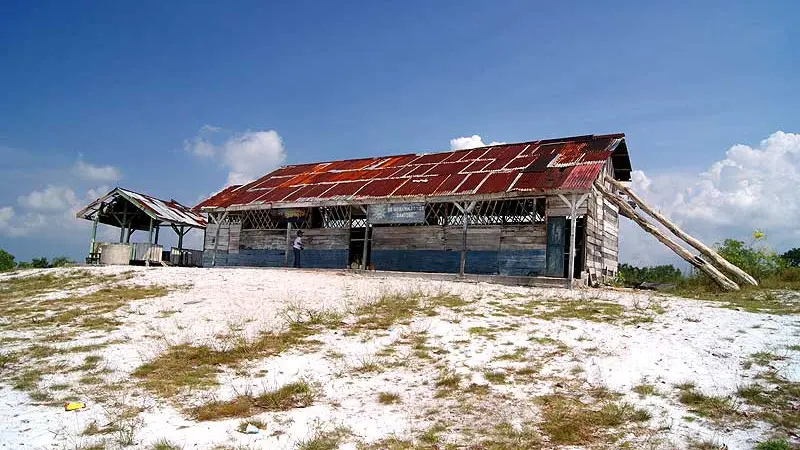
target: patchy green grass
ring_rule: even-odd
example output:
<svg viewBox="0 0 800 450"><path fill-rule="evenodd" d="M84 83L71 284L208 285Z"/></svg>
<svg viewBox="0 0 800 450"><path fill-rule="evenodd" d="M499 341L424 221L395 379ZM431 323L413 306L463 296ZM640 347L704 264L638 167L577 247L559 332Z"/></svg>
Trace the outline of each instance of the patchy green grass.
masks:
<svg viewBox="0 0 800 450"><path fill-rule="evenodd" d="M787 298L784 291L791 290L796 291L800 290L800 282L795 281L789 282L782 282L771 279L762 280L759 286L740 285L740 291L723 291L712 282L705 283L688 281L678 285L673 293L679 296L704 300L718 302L720 307L744 311L752 313L762 313L782 315L789 315L800 314L800 303Z"/></svg>
<svg viewBox="0 0 800 450"><path fill-rule="evenodd" d="M482 433L484 436L480 441L479 448L483 450L524 450L541 448L542 444L542 438L535 428L530 425L524 425L518 428L507 422L502 422L486 432Z"/></svg>
<svg viewBox="0 0 800 450"><path fill-rule="evenodd" d="M783 439L771 439L760 443L755 446L754 450L792 450L787 440Z"/></svg>
<svg viewBox="0 0 800 450"><path fill-rule="evenodd" d="M399 394L392 392L378 392L378 402L381 404L393 404L400 403L401 399Z"/></svg>
<svg viewBox="0 0 800 450"><path fill-rule="evenodd" d="M484 370L483 375L486 380L493 384L503 384L507 383L507 375L505 372L494 370Z"/></svg>
<svg viewBox="0 0 800 450"><path fill-rule="evenodd" d="M306 339L317 331L313 327L300 324L293 324L284 332L265 332L253 341L240 340L229 348L215 349L207 345L195 346L184 344L172 346L153 360L139 367L133 372L133 376L139 379L143 387L162 397L170 397L183 388L204 388L216 385L216 374L222 366L232 367L246 360L273 356L292 348L310 344Z"/></svg>
<svg viewBox="0 0 800 450"><path fill-rule="evenodd" d="M547 395L536 399L541 407L542 421L538 426L548 437L551 443L559 445L578 445L597 444L601 442L613 443L620 437L616 432L619 428L632 424L642 423L650 420L651 416L649 412L626 403L617 403L610 400L612 396L603 391L589 403L574 397L558 394Z"/></svg>
<svg viewBox="0 0 800 450"><path fill-rule="evenodd" d="M184 447L177 444L164 438L162 438L153 443L149 448L151 450L182 450Z"/></svg>
<svg viewBox="0 0 800 450"><path fill-rule="evenodd" d="M303 381L299 381L287 384L277 389L264 392L255 397L248 394L240 395L229 401L214 401L191 409L190 413L195 420L203 421L239 417L246 417L253 415L254 411L283 411L310 406L313 402L316 394L309 384Z"/></svg>
<svg viewBox="0 0 800 450"><path fill-rule="evenodd" d="M395 293L382 296L376 301L359 306L354 312L357 319L353 326L357 331L368 330L381 330L390 328L394 324L407 321L419 310L421 300L423 296L419 293L412 293L406 294Z"/></svg>
<svg viewBox="0 0 800 450"><path fill-rule="evenodd" d="M684 383L675 387L680 391L678 399L681 403L689 408L689 411L703 417L714 420L734 420L739 418L739 413L733 398L729 396L712 396L706 395L697 390L693 383Z"/></svg>
<svg viewBox="0 0 800 450"><path fill-rule="evenodd" d="M437 389L436 397L442 397L454 392L458 388L462 378L460 375L450 370L443 370L436 379L434 384Z"/></svg>
<svg viewBox="0 0 800 450"><path fill-rule="evenodd" d="M263 431L267 429L267 424L262 421L255 419L248 419L250 420L241 421L237 426L236 430L241 433L245 433L247 426L251 425Z"/></svg>
<svg viewBox="0 0 800 450"><path fill-rule="evenodd" d="M535 313L537 317L544 320L581 320L597 322L613 323L623 318L625 311L624 307L616 303L597 300L547 300L541 302L543 306L547 307L547 310Z"/></svg>
<svg viewBox="0 0 800 450"><path fill-rule="evenodd" d="M800 410L797 405L800 398L800 382L790 381L773 370L769 370L756 375L760 382L742 386L737 391L737 396L749 406L755 408L755 414L759 419L771 424L781 430L790 431L800 429Z"/></svg>
<svg viewBox="0 0 800 450"><path fill-rule="evenodd" d="M655 386L647 383L641 383L631 388L632 392L636 393L642 398L646 398L644 397L658 395L658 392Z"/></svg>
<svg viewBox="0 0 800 450"><path fill-rule="evenodd" d="M352 433L346 428L338 427L332 430L317 430L313 436L305 440L300 441L296 446L296 450L337 450L344 439Z"/></svg>

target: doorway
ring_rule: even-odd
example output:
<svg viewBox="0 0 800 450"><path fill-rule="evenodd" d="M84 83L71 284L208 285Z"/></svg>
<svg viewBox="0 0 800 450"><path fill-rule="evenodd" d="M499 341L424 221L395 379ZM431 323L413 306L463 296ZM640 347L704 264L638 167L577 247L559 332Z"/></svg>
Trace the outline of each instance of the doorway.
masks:
<svg viewBox="0 0 800 450"><path fill-rule="evenodd" d="M564 216L551 216L547 218L547 235L545 267L545 272L546 276L564 278L568 278L569 264L570 232L572 225L572 220ZM575 261L573 277L578 279L583 270L583 266L585 251L585 217L579 217L576 221L575 252Z"/></svg>
<svg viewBox="0 0 800 450"><path fill-rule="evenodd" d="M366 232L366 228L351 228L350 235L348 265L349 268L361 268L361 261L364 256L364 246L367 245L366 260L364 267L369 267L370 259L371 244L369 240L365 240Z"/></svg>

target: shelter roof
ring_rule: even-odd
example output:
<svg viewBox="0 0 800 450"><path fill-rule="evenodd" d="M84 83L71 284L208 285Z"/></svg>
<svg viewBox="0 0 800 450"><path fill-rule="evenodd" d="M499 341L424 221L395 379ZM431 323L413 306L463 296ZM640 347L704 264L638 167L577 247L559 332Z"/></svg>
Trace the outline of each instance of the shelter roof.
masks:
<svg viewBox="0 0 800 450"><path fill-rule="evenodd" d="M148 195L117 187L105 195L95 200L77 213L75 217L93 220L95 214L99 214L99 222L118 225L113 217L114 213L121 213L123 203L127 202L158 223L199 228L205 228L207 224L205 217L189 207L185 206L174 200L162 200Z"/></svg>
<svg viewBox="0 0 800 450"><path fill-rule="evenodd" d="M228 187L194 207L203 210L248 208L266 204L295 205L329 204L358 201L368 203L397 199L453 197L490 196L494 194L517 196L548 191L588 191L608 160L612 157L615 179L629 181L631 168L624 135L625 134L590 135L499 145L429 154L409 154L284 166L248 184Z"/></svg>

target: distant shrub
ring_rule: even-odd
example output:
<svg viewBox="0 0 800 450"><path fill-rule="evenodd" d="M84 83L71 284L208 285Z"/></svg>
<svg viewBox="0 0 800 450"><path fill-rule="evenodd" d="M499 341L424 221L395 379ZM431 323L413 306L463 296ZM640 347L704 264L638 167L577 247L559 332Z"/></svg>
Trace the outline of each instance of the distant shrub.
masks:
<svg viewBox="0 0 800 450"><path fill-rule="evenodd" d="M30 267L33 268L46 268L50 267L48 260L44 257L40 258L33 258L30 263Z"/></svg>
<svg viewBox="0 0 800 450"><path fill-rule="evenodd" d="M682 279L683 275L681 271L672 265L663 265L647 267L638 267L624 263L619 266L618 275L619 273L619 281L627 285L637 285L644 282L665 283L673 283Z"/></svg>
<svg viewBox="0 0 800 450"><path fill-rule="evenodd" d="M53 259L50 263L50 267L64 267L69 265L74 264L74 262L68 258L64 256L54 257Z"/></svg>
<svg viewBox="0 0 800 450"><path fill-rule="evenodd" d="M787 266L786 261L765 245L757 247L753 245L748 245L742 241L731 239L726 239L720 244L716 245L718 253L723 257L749 274L758 279L778 273ZM764 239L762 234L756 232L754 235L754 244Z"/></svg>
<svg viewBox="0 0 800 450"><path fill-rule="evenodd" d="M15 267L14 256L2 249L0 249L0 272L5 271L13 270Z"/></svg>
<svg viewBox="0 0 800 450"><path fill-rule="evenodd" d="M786 440L782 439L773 439L757 444L754 450L789 450L791 448Z"/></svg>
<svg viewBox="0 0 800 450"><path fill-rule="evenodd" d="M781 257L789 266L796 267L800 267L800 248L794 248L784 253Z"/></svg>

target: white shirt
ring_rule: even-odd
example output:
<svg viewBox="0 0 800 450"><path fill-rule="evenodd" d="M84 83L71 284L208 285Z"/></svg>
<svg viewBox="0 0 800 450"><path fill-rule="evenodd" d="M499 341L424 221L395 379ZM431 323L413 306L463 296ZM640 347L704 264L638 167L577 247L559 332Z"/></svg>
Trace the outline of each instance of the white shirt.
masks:
<svg viewBox="0 0 800 450"><path fill-rule="evenodd" d="M293 242L293 248L300 250L302 250L303 245L302 244L302 238L299 236L295 238Z"/></svg>

